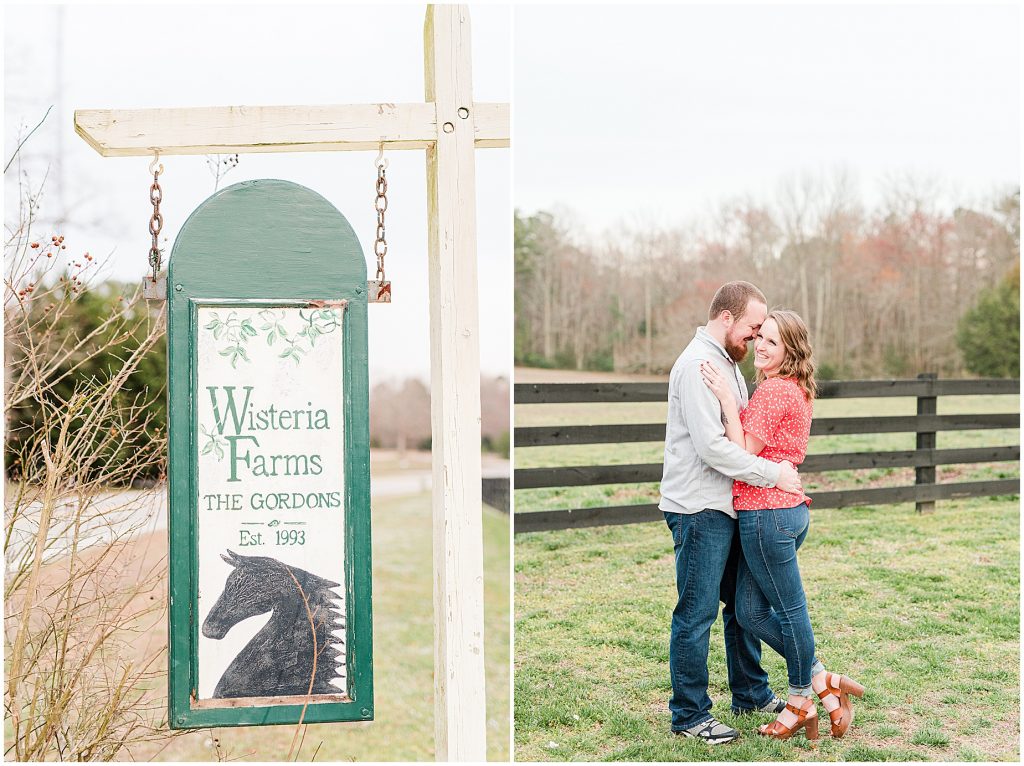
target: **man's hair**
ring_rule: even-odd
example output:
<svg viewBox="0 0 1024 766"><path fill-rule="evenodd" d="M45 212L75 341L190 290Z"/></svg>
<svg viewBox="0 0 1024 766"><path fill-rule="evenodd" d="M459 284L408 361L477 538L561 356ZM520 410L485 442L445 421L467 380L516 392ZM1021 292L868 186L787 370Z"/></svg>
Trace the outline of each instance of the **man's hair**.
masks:
<svg viewBox="0 0 1024 766"><path fill-rule="evenodd" d="M732 281L721 286L716 293L709 308L709 320L714 320L724 311L729 311L735 319L741 318L745 312L750 300L756 300L767 305L767 301L760 289L747 281Z"/></svg>

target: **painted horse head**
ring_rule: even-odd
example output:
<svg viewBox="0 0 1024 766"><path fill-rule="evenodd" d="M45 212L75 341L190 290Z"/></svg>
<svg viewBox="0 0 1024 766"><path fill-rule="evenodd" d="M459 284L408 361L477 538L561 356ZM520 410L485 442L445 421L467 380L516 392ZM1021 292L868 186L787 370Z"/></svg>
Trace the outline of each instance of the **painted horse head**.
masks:
<svg viewBox="0 0 1024 766"><path fill-rule="evenodd" d="M246 618L272 611L280 605L301 603L300 587L308 600L316 593L339 585L297 568L288 566L273 558L258 556L242 556L228 550L227 554L220 557L234 568L225 584L224 590L208 614L202 626L202 633L206 638L221 639L235 625Z"/></svg>
<svg viewBox="0 0 1024 766"><path fill-rule="evenodd" d="M331 681L345 672L345 639L334 634L345 629L345 617L337 606L344 598L333 590L338 584L304 570L289 566L273 558L258 556L242 556L230 551L221 558L232 567L223 591L203 622L202 633L206 638L223 639L234 625L251 616L272 612L270 619L237 655L224 672L214 691L214 698L227 698L311 694L337 694L340 688Z"/></svg>

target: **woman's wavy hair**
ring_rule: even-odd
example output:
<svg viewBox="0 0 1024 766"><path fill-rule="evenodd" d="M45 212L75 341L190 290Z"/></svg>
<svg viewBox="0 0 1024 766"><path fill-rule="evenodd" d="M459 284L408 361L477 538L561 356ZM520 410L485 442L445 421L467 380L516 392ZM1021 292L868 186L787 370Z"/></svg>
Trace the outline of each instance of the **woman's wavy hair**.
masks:
<svg viewBox="0 0 1024 766"><path fill-rule="evenodd" d="M806 324L796 312L785 309L774 309L768 313L766 318L775 320L786 353L778 373L779 377L795 378L798 384L803 390L808 401L812 401L817 396L817 385L814 377L815 365ZM756 374L757 383L761 383L766 378L759 369Z"/></svg>

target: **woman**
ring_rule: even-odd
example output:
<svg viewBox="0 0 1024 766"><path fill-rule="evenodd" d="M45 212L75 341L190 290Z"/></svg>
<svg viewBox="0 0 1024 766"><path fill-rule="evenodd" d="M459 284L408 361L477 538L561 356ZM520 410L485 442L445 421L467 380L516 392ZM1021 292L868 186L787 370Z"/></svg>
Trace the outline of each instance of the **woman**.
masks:
<svg viewBox="0 0 1024 766"><path fill-rule="evenodd" d="M808 530L810 497L735 482L733 491L743 553L737 574L736 613L738 621L786 659L789 683L788 704L775 721L759 729L760 734L786 740L803 727L808 739L818 739L817 713L812 694L817 693L830 717L833 738L843 737L852 722L853 713L849 695L862 696L864 687L847 677L829 673L815 655L814 639L796 556ZM752 453L773 461L787 460L798 466L806 456L816 385L807 328L802 319L792 311L774 310L768 314L755 339L754 365L759 386L741 414L726 378L710 362L702 363L701 371L705 381L721 402L727 438Z"/></svg>

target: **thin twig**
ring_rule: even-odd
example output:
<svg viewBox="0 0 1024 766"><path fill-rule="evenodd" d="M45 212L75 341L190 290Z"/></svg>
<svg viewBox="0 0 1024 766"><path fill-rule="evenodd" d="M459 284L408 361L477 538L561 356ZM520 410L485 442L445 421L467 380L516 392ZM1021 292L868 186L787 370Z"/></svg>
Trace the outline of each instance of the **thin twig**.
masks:
<svg viewBox="0 0 1024 766"><path fill-rule="evenodd" d="M32 135L43 123L54 106L50 105L40 122L31 130L19 144L5 166L4 173L7 171L22 147Z"/></svg>
<svg viewBox="0 0 1024 766"><path fill-rule="evenodd" d="M300 730L303 726L304 717L311 698L317 670L317 656L318 658L316 628L313 614L309 607L308 599L302 587L289 567L285 564L285 569L295 584L302 598L307 616L311 629L313 644L313 658L311 674L306 696L297 726L293 736L289 751L286 760L292 760L292 753L295 748L295 742ZM295 761L298 757L299 751L295 751Z"/></svg>

